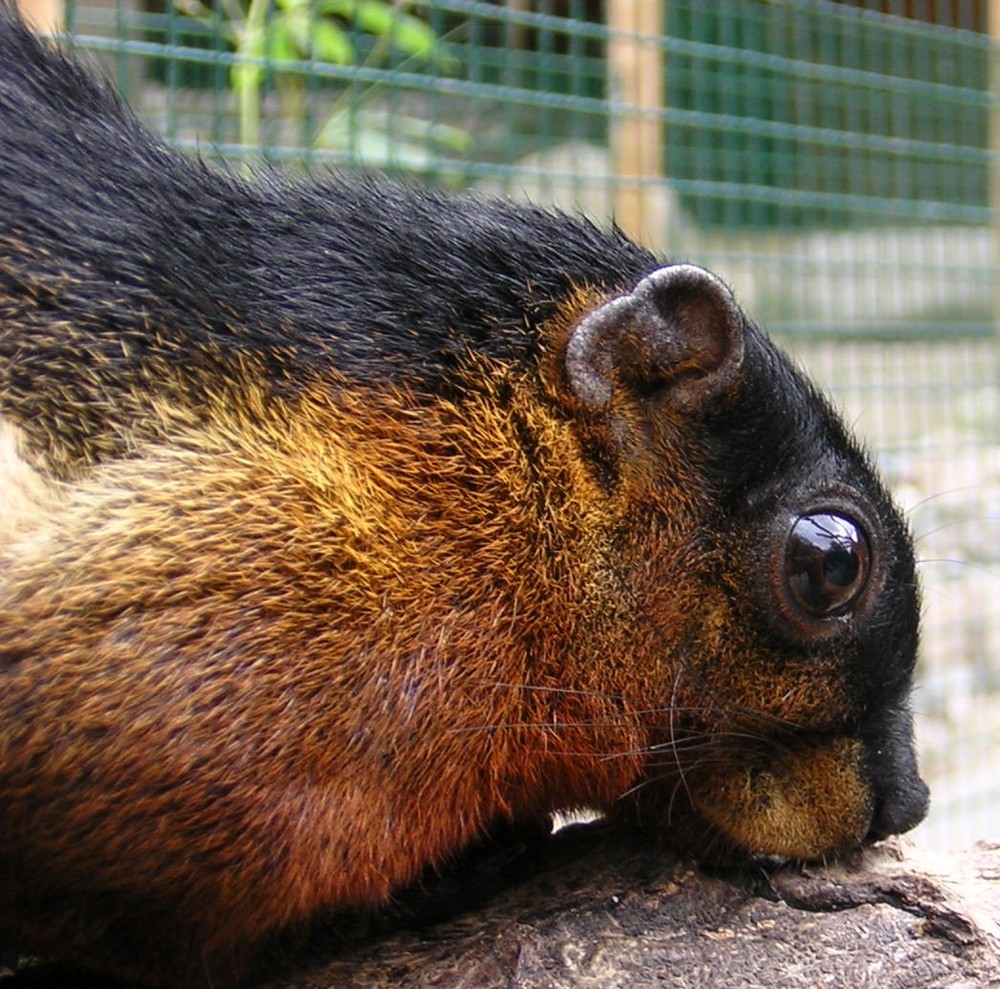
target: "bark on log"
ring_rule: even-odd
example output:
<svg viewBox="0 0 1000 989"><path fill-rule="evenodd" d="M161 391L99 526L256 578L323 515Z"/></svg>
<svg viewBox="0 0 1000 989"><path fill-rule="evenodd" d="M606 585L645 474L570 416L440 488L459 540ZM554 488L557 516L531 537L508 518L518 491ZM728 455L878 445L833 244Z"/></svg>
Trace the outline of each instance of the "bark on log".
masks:
<svg viewBox="0 0 1000 989"><path fill-rule="evenodd" d="M876 987L880 989L974 989L1000 985L1000 845L980 845L966 853L938 857L904 849L904 842L890 842L827 868L785 868L708 876L690 862L623 841L596 828L559 833L542 853L531 852L535 874L511 887L483 908L427 929L405 931L292 979L271 983L268 989L488 989L598 989L671 987Z"/></svg>
<svg viewBox="0 0 1000 989"><path fill-rule="evenodd" d="M305 968L267 983L267 989L610 989L774 987L911 989L1000 987L1000 844L981 844L966 853L933 856L892 841L828 867L753 869L710 876L691 863L600 826L573 827L545 840L511 845L483 854L400 903L393 931L372 932L386 921L338 919L291 948L294 958L311 957ZM22 972L4 986L67 989L108 984L80 980L77 972ZM453 916L428 924L428 913Z"/></svg>

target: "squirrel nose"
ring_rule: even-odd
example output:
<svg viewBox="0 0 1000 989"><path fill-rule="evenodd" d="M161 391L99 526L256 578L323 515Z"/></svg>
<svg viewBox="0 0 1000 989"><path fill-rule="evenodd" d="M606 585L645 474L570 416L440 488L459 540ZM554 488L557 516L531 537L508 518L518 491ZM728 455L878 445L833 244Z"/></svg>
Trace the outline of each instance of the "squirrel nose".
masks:
<svg viewBox="0 0 1000 989"><path fill-rule="evenodd" d="M913 828L923 820L927 813L929 805L929 789L926 783L918 777L914 776L906 781L905 787L894 788L894 793L880 796L877 802L866 841L870 842L880 840L895 834L901 834Z"/></svg>

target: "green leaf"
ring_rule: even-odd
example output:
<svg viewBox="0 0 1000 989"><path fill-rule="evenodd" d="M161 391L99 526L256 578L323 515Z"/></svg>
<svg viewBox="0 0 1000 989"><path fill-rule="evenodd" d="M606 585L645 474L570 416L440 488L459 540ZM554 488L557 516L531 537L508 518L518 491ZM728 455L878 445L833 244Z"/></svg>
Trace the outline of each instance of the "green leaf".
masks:
<svg viewBox="0 0 1000 989"><path fill-rule="evenodd" d="M438 47L438 40L432 29L426 24L418 19L407 14L397 14L391 35L393 43L404 52L429 60L433 58Z"/></svg>
<svg viewBox="0 0 1000 989"><path fill-rule="evenodd" d="M444 153L466 154L471 148L474 139L466 130L398 113L388 114L381 111L341 111L334 114L327 120L316 139L316 147L352 153L360 162L369 167L424 169L430 167Z"/></svg>
<svg viewBox="0 0 1000 989"><path fill-rule="evenodd" d="M295 29L294 17L290 16L274 22L270 25L268 51L272 60L278 62L285 60L295 60L301 58L303 54L298 33Z"/></svg>
<svg viewBox="0 0 1000 989"><path fill-rule="evenodd" d="M355 52L348 35L331 20L314 20L312 25L311 40L311 48L313 56L319 60L333 64L346 65L352 64L355 60Z"/></svg>
<svg viewBox="0 0 1000 989"><path fill-rule="evenodd" d="M317 0L315 10L319 13L341 17L362 31L390 40L397 47L408 54L427 59L434 58L438 45L438 40L433 30L420 19L396 8L384 0Z"/></svg>

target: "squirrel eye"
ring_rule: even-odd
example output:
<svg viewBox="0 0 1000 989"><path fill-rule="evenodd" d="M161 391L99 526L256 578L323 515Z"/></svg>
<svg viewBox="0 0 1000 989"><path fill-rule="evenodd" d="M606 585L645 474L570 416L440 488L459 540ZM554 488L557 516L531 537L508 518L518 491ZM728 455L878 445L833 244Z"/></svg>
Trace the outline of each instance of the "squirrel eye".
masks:
<svg viewBox="0 0 1000 989"><path fill-rule="evenodd" d="M785 578L792 597L803 610L815 616L824 617L843 613L865 587L869 571L870 554L867 540L857 523L848 517L830 512L801 515L790 529L785 558Z"/></svg>

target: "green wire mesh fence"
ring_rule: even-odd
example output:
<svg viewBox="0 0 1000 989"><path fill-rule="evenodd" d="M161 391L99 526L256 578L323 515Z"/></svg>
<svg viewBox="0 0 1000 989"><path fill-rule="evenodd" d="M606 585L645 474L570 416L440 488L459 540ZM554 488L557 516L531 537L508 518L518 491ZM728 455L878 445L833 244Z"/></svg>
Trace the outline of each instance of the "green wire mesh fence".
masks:
<svg viewBox="0 0 1000 989"><path fill-rule="evenodd" d="M179 147L238 162L262 158L294 171L338 166L410 175L439 186L530 198L616 221L670 258L701 262L725 276L746 308L792 351L834 396L862 434L908 510L917 536L925 591L925 631L916 706L923 764L936 798L917 839L943 846L997 837L1000 785L990 761L1000 755L1000 391L996 254L1000 238L1000 120L991 86L996 67L986 0L718 0L505 0L426 0L92 0L53 7L54 0L33 0L40 19L58 20L76 45L95 51L142 117Z"/></svg>

